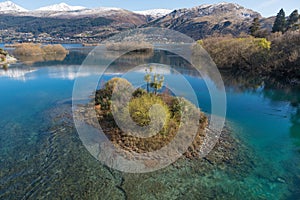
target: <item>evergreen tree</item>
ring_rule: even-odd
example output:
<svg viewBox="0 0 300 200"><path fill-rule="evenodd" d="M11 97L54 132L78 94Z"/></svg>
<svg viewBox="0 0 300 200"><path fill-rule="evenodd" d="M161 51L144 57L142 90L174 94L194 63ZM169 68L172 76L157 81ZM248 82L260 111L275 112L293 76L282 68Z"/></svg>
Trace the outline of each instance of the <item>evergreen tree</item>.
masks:
<svg viewBox="0 0 300 200"><path fill-rule="evenodd" d="M277 15L273 26L272 31L273 33L277 32L281 32L283 33L286 29L286 24L285 13L283 9L281 9Z"/></svg>
<svg viewBox="0 0 300 200"><path fill-rule="evenodd" d="M259 18L254 18L253 22L252 23L252 24L249 29L250 29L250 34L255 37L257 37L258 33L258 32L261 28L260 21L259 23Z"/></svg>
<svg viewBox="0 0 300 200"><path fill-rule="evenodd" d="M154 89L154 94L156 95L158 90L162 88L163 87L164 77L165 76L161 75L155 74L153 77L153 79L151 83L150 82L150 87Z"/></svg>
<svg viewBox="0 0 300 200"><path fill-rule="evenodd" d="M296 26L299 19L299 15L298 10L294 10L289 16L289 17L287 21L287 30L292 29L294 29Z"/></svg>

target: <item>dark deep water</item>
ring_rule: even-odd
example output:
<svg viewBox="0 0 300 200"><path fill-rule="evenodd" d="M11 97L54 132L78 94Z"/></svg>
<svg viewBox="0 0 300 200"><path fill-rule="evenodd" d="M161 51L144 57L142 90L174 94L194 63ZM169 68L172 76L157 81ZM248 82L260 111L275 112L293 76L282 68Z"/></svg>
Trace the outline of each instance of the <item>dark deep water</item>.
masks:
<svg viewBox="0 0 300 200"><path fill-rule="evenodd" d="M214 166L202 171L198 162L180 160L177 164L154 173L137 175L124 174L103 166L88 153L79 139L70 116L72 91L77 71L89 51L89 48L70 48L70 54L62 61L39 62L28 65L20 64L12 65L6 70L0 69L0 184L0 199L98 199L172 199L176 198L195 199L205 198L228 199L297 199L300 195L300 109L299 105L300 95L299 89L286 86L278 87L274 85L264 87L256 83L251 85L250 77L237 79L224 74L227 96L227 122L233 131L233 135L250 150L249 154L253 160L253 166L241 175L239 170L232 171ZM180 71L190 83L196 92L201 110L210 113L210 99L204 80L189 68ZM123 68L106 74L105 79L120 75L124 72ZM161 70L167 79L176 79L176 75L171 71ZM132 72L133 76L141 75L141 72ZM94 74L84 74L81 76L91 76Z"/></svg>

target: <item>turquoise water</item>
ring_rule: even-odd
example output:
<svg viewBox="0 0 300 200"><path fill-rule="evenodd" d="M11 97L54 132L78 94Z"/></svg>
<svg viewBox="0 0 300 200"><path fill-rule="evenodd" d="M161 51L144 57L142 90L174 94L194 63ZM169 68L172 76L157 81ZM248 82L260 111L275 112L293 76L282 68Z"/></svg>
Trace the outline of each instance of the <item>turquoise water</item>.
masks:
<svg viewBox="0 0 300 200"><path fill-rule="evenodd" d="M236 151L247 151L240 154L248 157L239 157L239 159L250 159L251 164L238 166L222 164L211 166L199 161L188 161L181 160L169 167L154 173L137 175L121 173L104 167L88 153L79 139L70 116L73 85L78 70L88 51L83 49L73 49L64 61L38 63L28 66L21 64L12 65L7 71L0 69L0 76L0 199L131 199L172 199L176 198L191 199L299 199L300 193L299 187L300 181L300 124L299 91L295 88L270 88L259 87L255 89L243 87L239 84L226 83L227 98L228 104L227 117L228 125L232 128L232 133L245 148ZM199 107L209 114L211 106L208 91L201 77L182 72L193 87L199 100ZM176 79L176 75L169 73L165 73L166 79ZM104 79L108 79L116 75L107 74Z"/></svg>

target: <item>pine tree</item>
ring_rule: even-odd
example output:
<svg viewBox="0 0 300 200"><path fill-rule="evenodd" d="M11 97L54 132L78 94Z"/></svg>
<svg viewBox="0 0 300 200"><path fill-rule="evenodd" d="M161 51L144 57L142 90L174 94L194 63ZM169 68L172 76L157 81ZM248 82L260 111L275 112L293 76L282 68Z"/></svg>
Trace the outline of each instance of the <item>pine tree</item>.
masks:
<svg viewBox="0 0 300 200"><path fill-rule="evenodd" d="M277 15L273 26L272 31L273 33L277 32L281 32L283 33L286 29L286 24L285 13L283 9L281 9Z"/></svg>
<svg viewBox="0 0 300 200"><path fill-rule="evenodd" d="M295 28L297 23L299 19L299 15L298 10L294 10L289 16L288 20L287 21L287 30L292 29L294 29Z"/></svg>
<svg viewBox="0 0 300 200"><path fill-rule="evenodd" d="M257 37L258 33L258 32L261 28L260 21L259 23L259 18L254 18L253 22L252 23L252 24L249 29L250 29L250 34L255 37Z"/></svg>

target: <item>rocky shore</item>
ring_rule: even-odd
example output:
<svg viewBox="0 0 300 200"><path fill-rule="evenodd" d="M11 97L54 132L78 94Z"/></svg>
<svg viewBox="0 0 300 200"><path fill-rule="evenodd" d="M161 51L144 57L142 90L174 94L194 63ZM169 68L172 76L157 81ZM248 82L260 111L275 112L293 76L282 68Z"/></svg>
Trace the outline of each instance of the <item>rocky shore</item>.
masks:
<svg viewBox="0 0 300 200"><path fill-rule="evenodd" d="M198 160L197 162L203 163L203 167L212 166L222 169L228 168L234 174L238 168L239 172L239 178L242 173L246 174L254 165L253 157L251 159L251 151L234 136L231 129L227 125L223 130L217 143L214 148L206 157L202 158L199 155L199 149L203 143L203 139L209 130L206 128L208 123L207 117L204 117L200 127L193 142L188 149L182 156L182 160ZM99 111L99 106L96 106L98 120L94 118L91 111L91 107L82 105L78 107L74 114L78 116L79 115L84 122L94 127L99 127L99 123L103 131L113 144L124 149L129 153L125 156L131 157L137 153L144 153L146 149L139 148L138 144L147 142L143 139L125 136L119 128L114 126L116 124L109 122L112 120L107 118L107 117L103 112ZM153 137L148 142L156 142L160 139L167 141L166 138L158 137ZM166 145L167 142L161 143Z"/></svg>
<svg viewBox="0 0 300 200"><path fill-rule="evenodd" d="M233 130L227 125L223 130L217 143L214 148L204 159L199 156L199 151L200 147L203 143L203 139L209 130L207 127L208 123L206 116L193 142L186 153L184 153L182 159L195 160L201 160L206 163L213 166L217 166L223 168L230 166L234 172L239 166L245 166L245 164L249 166L255 165L250 157L249 150L244 150L248 148L234 135L232 133ZM125 135L123 135L121 130L117 127L113 127L110 122L105 122L105 118L97 112L97 117L99 117L99 121L94 119L89 110L87 106L82 105L77 108L74 114L76 115L80 115L82 120L86 123L94 127L99 127L99 123L103 131L112 142L120 147L125 149L129 152L142 153L142 149L136 147L137 144L143 141L143 139L133 138L128 143L134 146L130 146L125 145L126 137L121 137ZM160 137L150 140L150 141L154 142ZM241 172L246 171L241 169L239 171Z"/></svg>
<svg viewBox="0 0 300 200"><path fill-rule="evenodd" d="M106 168L98 169L100 165L94 164L97 169L104 173L96 176L105 177L110 177L109 182L113 182L118 185L112 185L111 189L104 192L103 195L116 195L121 199L136 199L138 196L141 199L153 198L188 197L192 198L200 197L203 199L213 198L217 191L219 197L230 198L232 194L237 192L246 197L253 194L246 186L243 190L243 180L253 173L255 169L257 160L252 149L244 144L233 131L230 123L227 123L215 147L208 155L203 158L199 157L188 157L184 155L178 160L166 168L160 170L152 173L138 174L130 174L119 172L115 170ZM56 123L63 123L64 133L73 126L71 109L68 104L60 106L56 106L55 110L50 110L52 120ZM85 161L88 158L93 160L83 149L82 144L76 138L77 144L73 144L69 151L72 155L68 156L73 159L83 159L82 156L85 155ZM81 113L85 122L91 124L91 119L89 115L86 111L86 106L82 105L77 108L76 114ZM69 173L76 171L78 177L82 177L86 174L75 169L69 169ZM228 180L239 182L240 189L235 188ZM60 144L62 150L68 148L69 144L65 144L66 146ZM94 173L94 170L90 170L89 173ZM101 183L101 189L105 188ZM92 192L85 195L92 195ZM94 123L100 123L95 120ZM91 161L85 162L91 164ZM80 147L80 151L76 148ZM84 180L80 183L84 184ZM59 140L60 143L64 141Z"/></svg>
<svg viewBox="0 0 300 200"><path fill-rule="evenodd" d="M9 53L0 48L0 66L7 66L7 65L15 63L18 60L12 56L8 54Z"/></svg>

